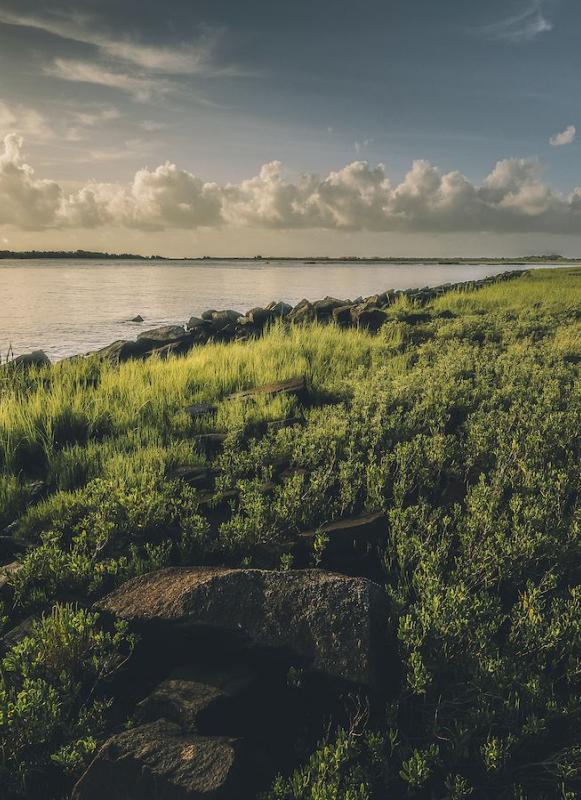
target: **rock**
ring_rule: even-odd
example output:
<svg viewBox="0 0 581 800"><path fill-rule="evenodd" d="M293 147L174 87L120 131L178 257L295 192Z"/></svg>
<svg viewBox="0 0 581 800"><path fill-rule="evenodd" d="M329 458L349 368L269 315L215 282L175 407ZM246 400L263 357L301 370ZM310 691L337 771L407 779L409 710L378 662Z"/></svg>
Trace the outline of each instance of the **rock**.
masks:
<svg viewBox="0 0 581 800"><path fill-rule="evenodd" d="M226 328L230 324L235 324L243 315L239 312L231 310L214 311L211 318L212 327L216 329Z"/></svg>
<svg viewBox="0 0 581 800"><path fill-rule="evenodd" d="M8 585L10 576L16 574L21 568L21 563L16 561L15 561L0 567L0 597L5 589Z"/></svg>
<svg viewBox="0 0 581 800"><path fill-rule="evenodd" d="M163 569L129 581L97 604L98 608L130 622L146 637L167 626L177 635L179 631L202 634L211 630L228 641L239 641L241 646L254 649L278 650L289 654L297 665L328 677L371 688L385 685L384 663L388 618L388 611L384 592L378 585L362 578L352 578L316 570L290 571L271 571L248 569L187 567Z"/></svg>
<svg viewBox="0 0 581 800"><path fill-rule="evenodd" d="M212 716L220 715L227 703L251 685L252 679L249 671L232 669L212 670L211 674L199 676L195 670L177 669L146 698L138 704L134 717L141 724L161 719L173 722L190 731L200 731Z"/></svg>
<svg viewBox="0 0 581 800"><path fill-rule="evenodd" d="M350 305L345 305L334 308L332 312L332 316L335 322L342 325L348 325L351 321L351 312L354 306Z"/></svg>
<svg viewBox="0 0 581 800"><path fill-rule="evenodd" d="M113 363L123 363L129 360L143 358L151 349L151 342L141 341L135 341L117 340L106 347L89 354L100 358L109 360Z"/></svg>
<svg viewBox="0 0 581 800"><path fill-rule="evenodd" d="M387 320L387 316L385 312L377 308L359 307L353 308L351 313L353 323L359 327L373 331L377 331Z"/></svg>
<svg viewBox="0 0 581 800"><path fill-rule="evenodd" d="M201 319L204 321L211 321L213 317L213 315L217 313L217 311L213 309L211 309L204 311L201 315Z"/></svg>
<svg viewBox="0 0 581 800"><path fill-rule="evenodd" d="M226 398L231 400L247 398L262 395L267 395L274 396L284 394L297 397L301 402L305 402L310 398L305 376L299 376L287 380L256 387L232 394Z"/></svg>
<svg viewBox="0 0 581 800"><path fill-rule="evenodd" d="M140 323L144 322L144 318L140 315L138 313L138 315L131 319L130 322L136 323Z"/></svg>
<svg viewBox="0 0 581 800"><path fill-rule="evenodd" d="M318 531L312 530L299 534L297 544L293 552L296 566L304 566L312 562L314 544L321 533L327 541L320 557L319 566L348 575L358 575L376 580L382 580L382 571L379 545L385 541L387 533L387 521L384 513L374 513L337 521L321 526Z"/></svg>
<svg viewBox="0 0 581 800"><path fill-rule="evenodd" d="M184 327L175 325L167 325L140 333L137 338L137 342L151 342L156 343L159 345L166 344L180 339L187 335Z"/></svg>
<svg viewBox="0 0 581 800"><path fill-rule="evenodd" d="M266 310L272 311L276 316L281 317L286 317L291 312L293 307L289 304L282 301L277 302L273 302L266 306Z"/></svg>
<svg viewBox="0 0 581 800"><path fill-rule="evenodd" d="M269 322L276 318L276 316L273 311L258 307L256 307L247 312L246 319L258 327L264 327Z"/></svg>
<svg viewBox="0 0 581 800"><path fill-rule="evenodd" d="M23 354L8 362L5 366L8 366L12 368L24 368L50 366L51 362L49 358L43 350L37 350L30 353Z"/></svg>
<svg viewBox="0 0 581 800"><path fill-rule="evenodd" d="M337 308L343 307L348 304L346 300L339 300L332 297L328 296L323 299L317 301L313 304L318 317L327 317L331 315L333 311Z"/></svg>
<svg viewBox="0 0 581 800"><path fill-rule="evenodd" d="M196 316L191 316L187 324L186 328L191 331L205 330L209 328L208 321Z"/></svg>
<svg viewBox="0 0 581 800"><path fill-rule="evenodd" d="M123 732L109 738L72 791L72 800L182 800L241 800L240 788L243 759L243 745L239 740L222 737L202 737L182 732L178 726L164 719Z"/></svg>
<svg viewBox="0 0 581 800"><path fill-rule="evenodd" d="M209 469L204 466L193 466L185 465L172 468L167 475L168 480L182 480L192 486L199 488L210 488L212 484L212 476Z"/></svg>
<svg viewBox="0 0 581 800"><path fill-rule="evenodd" d="M219 450L222 446L228 434L220 432L208 432L210 433L205 433L194 436L194 442L203 448L209 451L215 450Z"/></svg>
<svg viewBox="0 0 581 800"><path fill-rule="evenodd" d="M304 323L316 321L317 315L316 310L313 305L308 300L304 299L297 304L288 315L288 319L295 323Z"/></svg>
<svg viewBox="0 0 581 800"><path fill-rule="evenodd" d="M215 413L217 409L216 406L210 403L197 403L189 406L185 408L186 413L193 419L208 415Z"/></svg>

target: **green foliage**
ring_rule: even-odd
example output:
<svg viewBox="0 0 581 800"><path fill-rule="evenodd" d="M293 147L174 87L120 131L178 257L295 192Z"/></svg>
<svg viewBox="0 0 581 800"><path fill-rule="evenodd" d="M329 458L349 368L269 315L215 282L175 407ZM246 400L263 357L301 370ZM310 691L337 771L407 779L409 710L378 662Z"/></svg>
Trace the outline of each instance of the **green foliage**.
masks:
<svg viewBox="0 0 581 800"><path fill-rule="evenodd" d="M272 567L290 568L287 545L302 531L316 531L341 516L383 510L388 520L380 551L394 643L402 667L400 684L389 683L395 705L377 725L377 739L339 732L290 778L279 778L268 799L373 800L388 797L571 799L581 784L581 755L576 741L580 707L576 684L581 666L580 597L578 588L581 397L579 378L581 285L578 270L537 271L528 277L479 290L447 293L422 309L398 301L379 334L315 325L271 329L261 340L196 348L187 357L114 366L88 359L12 376L0 384L0 521L19 517L17 535L32 545L11 583L2 615L10 628L26 611L50 607L55 599L97 597L127 578L167 564L256 563L272 550ZM61 721L45 739L55 743L43 763L74 765L92 748L98 726L79 712L74 736ZM228 392L304 373L313 388L313 405L302 409L294 398L224 401ZM58 678L28 687L36 716L29 729L51 731L60 695ZM207 487L196 490L171 476L174 467L204 465L212 468ZM11 781L18 783L21 770L36 769L36 746L4 764ZM193 437L202 432L227 433L222 453L206 452ZM192 422L183 409L193 402L214 402L217 413ZM27 483L33 477L47 481L48 497L28 503ZM325 551L324 537L317 537L312 559L316 565ZM269 420L292 419L290 427L266 426Z"/></svg>
<svg viewBox="0 0 581 800"><path fill-rule="evenodd" d="M287 779L278 777L269 792L263 796L263 800L371 800L385 797L385 763L384 742L381 736L370 734L362 735L340 729L333 740L322 744L304 767L297 770Z"/></svg>
<svg viewBox="0 0 581 800"><path fill-rule="evenodd" d="M106 721L111 700L101 692L108 676L117 669L133 648L133 639L119 623L111 634L99 629L97 615L65 605L54 607L51 613L33 624L30 634L11 647L0 663L0 780L4 791L16 796L40 795L37 787L44 784L44 796L50 796L50 787L69 784L67 776L76 776L93 752Z"/></svg>

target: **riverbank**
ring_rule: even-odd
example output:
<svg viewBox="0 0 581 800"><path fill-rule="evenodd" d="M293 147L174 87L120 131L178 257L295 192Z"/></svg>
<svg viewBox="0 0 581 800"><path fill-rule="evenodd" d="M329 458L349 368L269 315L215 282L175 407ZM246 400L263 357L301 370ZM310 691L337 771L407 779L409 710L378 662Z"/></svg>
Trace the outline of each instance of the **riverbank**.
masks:
<svg viewBox="0 0 581 800"><path fill-rule="evenodd" d="M38 368L4 370L0 385L0 562L8 566L0 587L4 633L0 693L1 781L10 797L68 797L87 800L123 790L142 800L156 790L186 798L212 791L218 797L308 800L324 791L364 800L396 796L566 796L577 791L575 659L578 648L579 599L575 587L579 550L581 276L578 269L544 270L471 288L348 304L348 324L328 324L343 306L310 304L300 325L270 319L259 334L220 342L219 336L178 356L172 351L138 359L80 358ZM353 311L383 315L376 331L353 319Z"/></svg>

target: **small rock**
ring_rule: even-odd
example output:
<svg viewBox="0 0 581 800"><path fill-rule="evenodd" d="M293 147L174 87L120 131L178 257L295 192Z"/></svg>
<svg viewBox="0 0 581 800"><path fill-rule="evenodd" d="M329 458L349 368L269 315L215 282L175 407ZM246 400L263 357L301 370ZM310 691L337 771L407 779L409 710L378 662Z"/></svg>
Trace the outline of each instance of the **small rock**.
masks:
<svg viewBox="0 0 581 800"><path fill-rule="evenodd" d="M130 321L134 323L140 323L144 322L144 318L140 315L138 313L138 315L131 319Z"/></svg>
<svg viewBox="0 0 581 800"><path fill-rule="evenodd" d="M200 417L216 413L216 406L210 403L198 403L189 406L185 408L186 413L194 419Z"/></svg>
<svg viewBox="0 0 581 800"><path fill-rule="evenodd" d="M302 402L307 402L309 395L306 379L303 375L302 376L249 389L229 395L226 399L241 399L261 395L267 395L274 396L284 394L297 397Z"/></svg>
<svg viewBox="0 0 581 800"><path fill-rule="evenodd" d="M204 329L208 329L208 321L196 316L191 316L187 324L186 328L191 331L195 330Z"/></svg>

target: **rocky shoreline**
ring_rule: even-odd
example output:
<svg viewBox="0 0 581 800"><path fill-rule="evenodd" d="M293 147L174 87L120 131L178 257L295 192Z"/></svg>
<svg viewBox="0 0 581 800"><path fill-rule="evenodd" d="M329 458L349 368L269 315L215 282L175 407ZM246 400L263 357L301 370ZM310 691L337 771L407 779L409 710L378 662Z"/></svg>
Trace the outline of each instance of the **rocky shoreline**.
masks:
<svg viewBox="0 0 581 800"><path fill-rule="evenodd" d="M359 297L354 300L334 298L330 296L314 301L304 299L294 306L281 301L274 301L264 307L255 307L244 314L231 309L221 310L210 309L202 313L200 317L192 316L185 325L166 325L140 333L135 340L118 340L99 350L71 358L95 356L117 363L154 356L165 358L171 355L183 355L194 347L214 342L243 341L261 336L268 327L279 320L286 325L317 322L377 331L388 321L388 309L401 298L405 297L420 309L447 292L476 289L496 283L512 280L527 274L527 269L506 272L474 281L443 284L439 286L386 291L366 297ZM10 366L44 366L52 363L44 351L39 350L16 357ZM132 321L142 323L144 319L138 314Z"/></svg>

